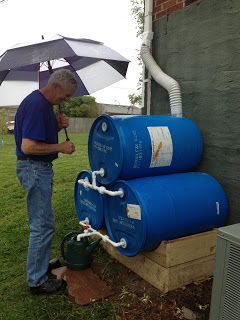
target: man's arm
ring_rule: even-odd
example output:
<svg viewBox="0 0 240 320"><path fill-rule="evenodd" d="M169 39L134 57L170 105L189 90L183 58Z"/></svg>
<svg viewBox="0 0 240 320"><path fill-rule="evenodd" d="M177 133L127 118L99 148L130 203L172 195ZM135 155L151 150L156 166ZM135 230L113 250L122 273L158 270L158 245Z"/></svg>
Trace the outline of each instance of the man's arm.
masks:
<svg viewBox="0 0 240 320"><path fill-rule="evenodd" d="M73 143L71 141L67 141L57 144L49 144L30 139L28 139L24 138L22 141L21 148L24 154L29 155L46 155L54 153L60 153L71 154L75 151L75 147Z"/></svg>

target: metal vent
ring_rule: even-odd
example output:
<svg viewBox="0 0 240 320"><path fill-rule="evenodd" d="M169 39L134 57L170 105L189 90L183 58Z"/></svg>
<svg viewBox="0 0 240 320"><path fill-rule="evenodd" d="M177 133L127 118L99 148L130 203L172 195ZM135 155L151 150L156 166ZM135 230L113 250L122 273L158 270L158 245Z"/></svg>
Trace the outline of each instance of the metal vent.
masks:
<svg viewBox="0 0 240 320"><path fill-rule="evenodd" d="M216 250L216 260L212 292L210 312L210 316L209 320L240 320L240 223L218 229L217 245Z"/></svg>
<svg viewBox="0 0 240 320"><path fill-rule="evenodd" d="M222 320L231 320L236 319L236 320L240 319L240 246L235 244L231 243L229 247L229 255L227 264L226 277L224 297L223 301Z"/></svg>

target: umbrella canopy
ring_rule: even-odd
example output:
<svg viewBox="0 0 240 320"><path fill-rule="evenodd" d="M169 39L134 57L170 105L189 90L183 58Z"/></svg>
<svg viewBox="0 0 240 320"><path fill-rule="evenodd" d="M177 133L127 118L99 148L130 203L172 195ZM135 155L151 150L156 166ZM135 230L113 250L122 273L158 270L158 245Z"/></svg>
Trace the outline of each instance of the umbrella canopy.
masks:
<svg viewBox="0 0 240 320"><path fill-rule="evenodd" d="M53 71L63 67L70 70L75 73L78 84L78 89L74 96L87 95L102 89L116 82L121 80L126 76L129 60L110 48L99 42L88 39L77 39L60 36L50 40L43 40L37 43L26 44L9 49L0 56L0 85L4 80L9 81L13 80L38 81L40 88L47 84L50 73L47 67L43 64L50 61Z"/></svg>

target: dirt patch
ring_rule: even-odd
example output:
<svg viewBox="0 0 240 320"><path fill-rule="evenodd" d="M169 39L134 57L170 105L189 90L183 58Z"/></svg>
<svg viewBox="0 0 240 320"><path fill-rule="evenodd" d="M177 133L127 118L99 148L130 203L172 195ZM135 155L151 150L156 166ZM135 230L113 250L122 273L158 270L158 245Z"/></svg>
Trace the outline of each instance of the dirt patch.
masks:
<svg viewBox="0 0 240 320"><path fill-rule="evenodd" d="M211 296L212 284L212 277L204 281L194 283L168 293L164 294L142 279L137 275L119 263L107 254L104 250L100 248L93 258L92 269L96 273L112 287L114 295L107 299L117 307L118 320L144 320L148 319L155 320L167 320L190 319L195 319L208 320Z"/></svg>

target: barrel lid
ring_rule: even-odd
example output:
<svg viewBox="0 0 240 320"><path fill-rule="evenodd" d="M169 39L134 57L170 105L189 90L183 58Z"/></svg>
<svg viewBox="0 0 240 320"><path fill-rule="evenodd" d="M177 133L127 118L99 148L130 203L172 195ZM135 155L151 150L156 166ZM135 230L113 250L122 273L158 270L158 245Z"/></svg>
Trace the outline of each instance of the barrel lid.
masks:
<svg viewBox="0 0 240 320"><path fill-rule="evenodd" d="M97 175L97 180L104 185L111 183L117 179L122 169L123 163L123 156L122 141L120 138L120 133L117 128L112 118L108 115L102 115L96 119L93 124L90 131L88 143L88 151L90 166L92 171L98 170L102 168L104 169L105 173L103 177Z"/></svg>
<svg viewBox="0 0 240 320"><path fill-rule="evenodd" d="M103 198L104 196L100 194L95 190L89 189L91 188L86 188L78 183L78 180L88 178L89 181L92 182L91 172L83 170L79 173L77 177L75 182L74 195L75 206L77 215L81 222L86 219L84 218L88 218L91 226L95 229L101 229L103 225L104 220L103 209Z"/></svg>
<svg viewBox="0 0 240 320"><path fill-rule="evenodd" d="M104 208L105 222L108 233L110 237L113 241L118 242L124 238L127 244L126 248L119 247L117 248L120 253L126 256L134 256L144 249L144 245L146 241L146 228L145 213L144 206L137 194L132 191L131 187L127 183L127 181L120 181L115 183L112 190L117 190L122 189L124 192L124 197L108 197L104 204Z"/></svg>

